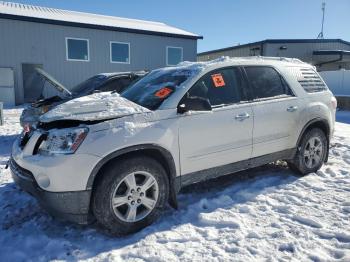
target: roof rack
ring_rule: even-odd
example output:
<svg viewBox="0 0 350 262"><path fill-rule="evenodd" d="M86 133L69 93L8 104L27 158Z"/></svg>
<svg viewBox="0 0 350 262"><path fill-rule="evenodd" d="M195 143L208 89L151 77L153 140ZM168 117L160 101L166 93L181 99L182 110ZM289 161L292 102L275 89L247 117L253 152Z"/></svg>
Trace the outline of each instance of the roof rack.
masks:
<svg viewBox="0 0 350 262"><path fill-rule="evenodd" d="M246 57L240 57L240 59L248 59L246 60L258 59L270 61L279 61L293 63L301 64L305 64L306 63L301 60L296 58L281 57L277 57L259 56L250 56ZM239 58L238 56L237 58Z"/></svg>
<svg viewBox="0 0 350 262"><path fill-rule="evenodd" d="M278 61L291 63L296 64L308 64L297 58L277 57L257 56L236 57L222 56L213 60L207 61L203 61L203 62L208 64L220 62L225 62L232 61L237 60L235 61L250 60L254 60L273 61Z"/></svg>

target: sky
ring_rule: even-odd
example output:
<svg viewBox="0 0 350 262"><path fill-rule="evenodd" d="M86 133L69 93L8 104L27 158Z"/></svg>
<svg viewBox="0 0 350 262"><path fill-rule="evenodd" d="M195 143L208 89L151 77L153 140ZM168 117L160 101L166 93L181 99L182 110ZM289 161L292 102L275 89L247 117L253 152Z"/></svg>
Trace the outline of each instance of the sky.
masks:
<svg viewBox="0 0 350 262"><path fill-rule="evenodd" d="M316 38L321 30L322 13L321 8L322 0L217 0L213 1L205 0L174 0L170 1L162 0L36 0L7 0L10 1L49 7L93 13L162 22L203 36L203 40L198 40L198 52L200 52L267 39L293 38ZM326 7L324 33L324 38L339 38L350 41L350 0L326 0Z"/></svg>

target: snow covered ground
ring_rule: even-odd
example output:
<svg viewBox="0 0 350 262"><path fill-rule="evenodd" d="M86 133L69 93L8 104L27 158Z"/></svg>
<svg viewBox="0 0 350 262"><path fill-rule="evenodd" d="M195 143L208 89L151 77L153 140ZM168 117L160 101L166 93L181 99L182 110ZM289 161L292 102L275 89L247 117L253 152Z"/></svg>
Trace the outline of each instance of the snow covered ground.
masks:
<svg viewBox="0 0 350 262"><path fill-rule="evenodd" d="M153 225L136 234L121 238L111 238L103 235L95 225L86 227L60 222L47 215L34 199L18 189L13 182L9 171L3 168L10 154L11 144L20 130L18 119L21 109L5 109L5 125L0 128L0 261L40 261L55 260L120 261L124 260L137 261L305 261L350 261L350 124L337 123L335 136L332 142L329 162L316 174L312 174L301 178L296 176L287 168L282 165L269 165L185 188L179 196L179 210L167 209L163 217ZM342 113L342 119L350 120L350 112Z"/></svg>

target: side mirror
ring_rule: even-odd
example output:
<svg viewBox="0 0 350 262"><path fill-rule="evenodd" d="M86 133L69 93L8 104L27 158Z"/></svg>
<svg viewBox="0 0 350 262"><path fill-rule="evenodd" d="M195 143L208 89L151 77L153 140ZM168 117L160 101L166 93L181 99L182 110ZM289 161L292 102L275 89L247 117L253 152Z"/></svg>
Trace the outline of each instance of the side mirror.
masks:
<svg viewBox="0 0 350 262"><path fill-rule="evenodd" d="M211 111L212 109L211 105L208 99L206 99L199 97L188 97L184 99L183 99L179 105L177 109L177 112L181 114L182 114L189 111Z"/></svg>

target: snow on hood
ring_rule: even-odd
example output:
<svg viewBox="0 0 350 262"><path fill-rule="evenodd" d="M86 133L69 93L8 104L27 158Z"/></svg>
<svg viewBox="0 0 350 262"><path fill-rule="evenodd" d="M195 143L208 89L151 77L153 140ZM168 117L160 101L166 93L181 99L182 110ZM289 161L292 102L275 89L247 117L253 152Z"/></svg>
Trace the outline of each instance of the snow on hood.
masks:
<svg viewBox="0 0 350 262"><path fill-rule="evenodd" d="M74 99L59 105L40 117L40 122L50 122L58 120L80 120L85 121L100 120L120 117L135 114L137 113L150 112L148 109L138 105L122 97L118 93L104 92L102 93L98 93Z"/></svg>

